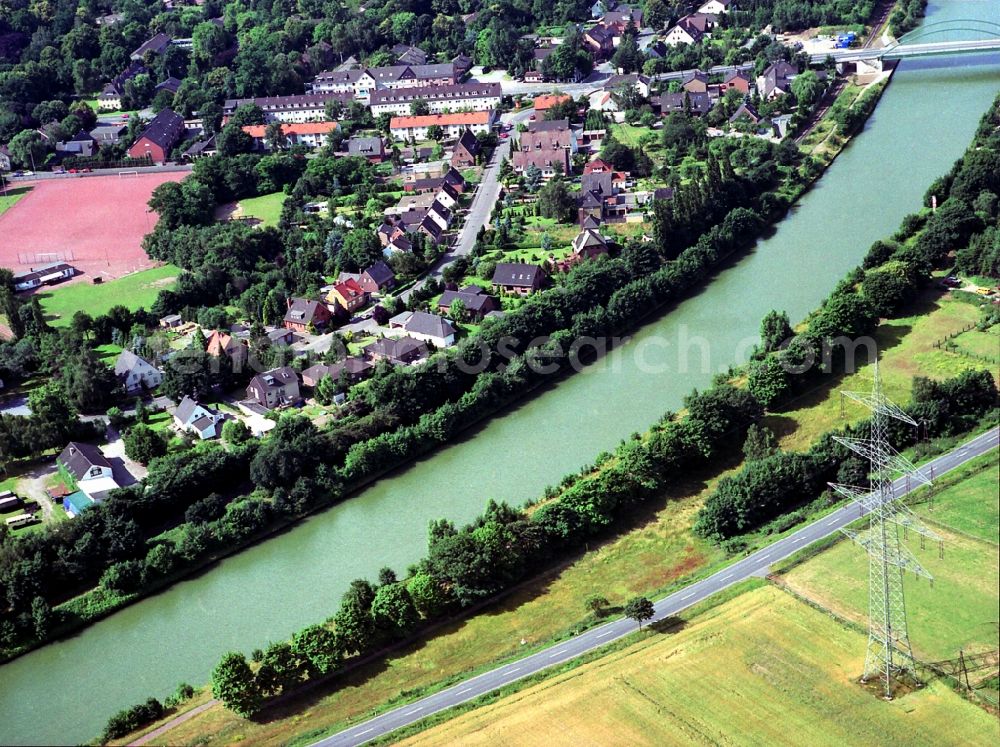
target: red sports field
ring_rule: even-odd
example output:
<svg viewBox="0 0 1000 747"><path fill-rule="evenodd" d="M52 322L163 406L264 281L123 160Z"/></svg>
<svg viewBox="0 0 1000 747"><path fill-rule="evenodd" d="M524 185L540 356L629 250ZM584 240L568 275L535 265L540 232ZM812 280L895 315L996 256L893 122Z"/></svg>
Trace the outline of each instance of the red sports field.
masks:
<svg viewBox="0 0 1000 747"><path fill-rule="evenodd" d="M141 247L142 238L155 226L157 215L147 211L147 203L154 188L164 182L181 180L187 172L171 172L123 176L102 176L34 181L32 190L0 216L0 265L21 272L49 263L63 261L75 266L86 280L98 275L109 279L154 266Z"/></svg>

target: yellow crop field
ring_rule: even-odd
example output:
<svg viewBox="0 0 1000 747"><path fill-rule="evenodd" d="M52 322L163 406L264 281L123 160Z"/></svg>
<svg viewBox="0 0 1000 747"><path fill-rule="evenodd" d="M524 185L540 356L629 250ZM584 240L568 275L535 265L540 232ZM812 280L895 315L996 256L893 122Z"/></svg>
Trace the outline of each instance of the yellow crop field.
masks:
<svg viewBox="0 0 1000 747"><path fill-rule="evenodd" d="M888 704L855 683L863 664L864 636L771 585L748 592L700 616L677 633L650 633L643 641L404 740L403 745L589 745L598 744L659 745L714 744L747 745L803 744L814 745L880 744L923 745L996 743L1000 736L997 720L937 681Z"/></svg>

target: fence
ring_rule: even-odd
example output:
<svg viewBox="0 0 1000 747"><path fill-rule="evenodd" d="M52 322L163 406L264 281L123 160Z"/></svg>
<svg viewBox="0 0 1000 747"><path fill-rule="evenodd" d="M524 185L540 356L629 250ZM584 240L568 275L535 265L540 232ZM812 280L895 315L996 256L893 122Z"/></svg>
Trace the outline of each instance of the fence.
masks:
<svg viewBox="0 0 1000 747"><path fill-rule="evenodd" d="M18 252L18 263L21 265L32 266L37 266L61 262L65 262L70 263L76 260L73 250L67 250L58 252Z"/></svg>
<svg viewBox="0 0 1000 747"><path fill-rule="evenodd" d="M944 337L933 343L932 347L945 350L972 359L996 365L1000 363L1000 358L984 355L963 349L955 343L955 339L960 335L978 328L978 323L974 322L964 326L961 330L952 333Z"/></svg>

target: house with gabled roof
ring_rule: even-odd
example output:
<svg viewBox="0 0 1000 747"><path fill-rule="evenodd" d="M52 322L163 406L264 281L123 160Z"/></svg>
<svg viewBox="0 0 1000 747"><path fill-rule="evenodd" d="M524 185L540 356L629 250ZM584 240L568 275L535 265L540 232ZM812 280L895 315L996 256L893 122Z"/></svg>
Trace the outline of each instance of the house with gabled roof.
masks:
<svg viewBox="0 0 1000 747"><path fill-rule="evenodd" d="M365 355L374 361L384 360L396 365L409 365L425 359L429 356L429 350L425 342L408 336L397 338L382 337L364 349Z"/></svg>
<svg viewBox="0 0 1000 747"><path fill-rule="evenodd" d="M112 491L120 487L114 476L112 465L96 445L71 441L56 460L59 468L73 485L69 486L83 492L94 502L102 500Z"/></svg>
<svg viewBox="0 0 1000 747"><path fill-rule="evenodd" d="M213 330L207 339L206 351L208 355L218 358L224 356L232 362L232 369L236 372L242 371L248 359L249 349L246 342L235 337L231 334L218 330Z"/></svg>
<svg viewBox="0 0 1000 747"><path fill-rule="evenodd" d="M799 74L798 68L794 65L783 60L779 60L766 68L756 81L758 93L763 100L770 100L791 93L791 80Z"/></svg>
<svg viewBox="0 0 1000 747"><path fill-rule="evenodd" d="M114 367L114 373L128 393L133 393L144 389L150 390L160 385L162 381L162 375L161 371L144 359L129 350L123 350L116 359Z"/></svg>
<svg viewBox="0 0 1000 747"><path fill-rule="evenodd" d="M476 136L469 130L465 130L459 137L453 149L450 161L451 166L459 168L470 168L476 165L478 157L482 151L482 147L480 142Z"/></svg>
<svg viewBox="0 0 1000 747"><path fill-rule="evenodd" d="M295 405L301 402L298 377L295 371L289 367L284 366L254 376L247 387L246 392L248 400L264 408L269 409Z"/></svg>
<svg viewBox="0 0 1000 747"><path fill-rule="evenodd" d="M493 289L510 294L527 295L537 291L541 288L545 278L544 271L538 265L515 263L497 263L492 279Z"/></svg>
<svg viewBox="0 0 1000 747"><path fill-rule="evenodd" d="M440 314L449 314L451 305L456 301L460 301L469 317L475 320L481 320L489 313L500 309L500 301L495 297L488 294L479 286L470 285L458 290L445 290L439 299L437 308Z"/></svg>
<svg viewBox="0 0 1000 747"><path fill-rule="evenodd" d="M174 425L179 430L193 433L203 440L218 438L221 434L221 427L226 417L219 412L201 404L189 396L185 396L178 405L173 416Z"/></svg>
<svg viewBox="0 0 1000 747"><path fill-rule="evenodd" d="M331 364L322 363L316 364L302 371L302 382L304 386L315 388L323 377L328 376L336 382L343 380L348 384L354 384L370 376L374 368L373 363L360 356L351 356Z"/></svg>
<svg viewBox="0 0 1000 747"><path fill-rule="evenodd" d="M184 121L182 117L169 109L163 109L145 128L128 151L130 157L139 159L147 158L156 163L163 164L168 160L172 149L179 143L184 133Z"/></svg>
<svg viewBox="0 0 1000 747"><path fill-rule="evenodd" d="M368 294L357 281L352 278L347 278L333 285L327 296L327 303L349 314L364 306L368 300Z"/></svg>
<svg viewBox="0 0 1000 747"><path fill-rule="evenodd" d="M326 305L318 301L310 299L293 297L287 300L287 309L283 321L284 327L295 332L306 333L311 325L315 329L324 328L328 323L332 315Z"/></svg>
<svg viewBox="0 0 1000 747"><path fill-rule="evenodd" d="M163 33L158 33L147 40L131 53L130 58L133 61L142 61L148 51L156 55L163 54L172 43L171 37Z"/></svg>
<svg viewBox="0 0 1000 747"><path fill-rule="evenodd" d="M439 349L453 345L455 341L456 329L449 320L441 316L421 311L405 311L389 319L389 328L403 331L410 337L432 343Z"/></svg>

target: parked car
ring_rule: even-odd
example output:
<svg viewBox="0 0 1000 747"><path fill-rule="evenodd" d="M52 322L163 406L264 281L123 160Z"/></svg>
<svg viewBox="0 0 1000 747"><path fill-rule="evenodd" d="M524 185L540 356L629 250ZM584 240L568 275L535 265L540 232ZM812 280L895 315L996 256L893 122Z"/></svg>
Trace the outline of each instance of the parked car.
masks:
<svg viewBox="0 0 1000 747"><path fill-rule="evenodd" d="M950 288L954 288L961 287L962 283L960 279L955 276L948 276L941 281L943 285Z"/></svg>
<svg viewBox="0 0 1000 747"><path fill-rule="evenodd" d="M990 288L984 287L978 287L974 290L977 294L985 296L991 295L994 292Z"/></svg>

